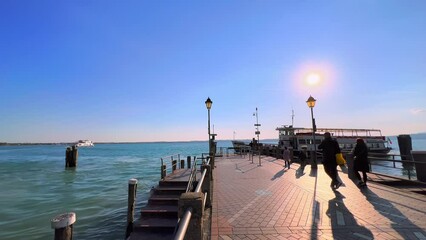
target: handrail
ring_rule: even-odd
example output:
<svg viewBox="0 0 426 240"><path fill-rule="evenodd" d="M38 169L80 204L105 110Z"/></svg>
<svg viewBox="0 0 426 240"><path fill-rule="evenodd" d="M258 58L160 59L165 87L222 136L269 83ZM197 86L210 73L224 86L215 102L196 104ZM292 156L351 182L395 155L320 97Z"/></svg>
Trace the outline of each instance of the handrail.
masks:
<svg viewBox="0 0 426 240"><path fill-rule="evenodd" d="M181 221L180 222L178 230L174 238L176 240L184 239L184 237L186 233L192 214L192 207L189 207L185 212L183 217Z"/></svg>
<svg viewBox="0 0 426 240"><path fill-rule="evenodd" d="M197 157L194 157L193 163L191 167L191 174L190 174L186 190L186 192L189 192L192 187L194 181L196 177L196 163Z"/></svg>
<svg viewBox="0 0 426 240"><path fill-rule="evenodd" d="M201 177L199 182L198 183L196 188L194 192L197 193L201 191L201 188L204 181L207 170L208 169L204 169L204 170Z"/></svg>
<svg viewBox="0 0 426 240"><path fill-rule="evenodd" d="M179 222L179 226L174 238L176 240L180 240L184 239L187 229L189 225L190 219L192 215L192 211L193 211L192 207L188 207L185 211L182 220L178 220ZM201 177L194 192L196 193L201 192L201 188L207 173L207 169L204 169ZM207 193L204 193L203 205L205 206L205 205L207 201ZM210 157L209 160L206 162L207 166L210 162ZM193 166L195 166L195 159L194 158L194 162ZM188 183L187 191L189 186L189 184L191 183ZM191 179L192 174L191 172L190 181Z"/></svg>

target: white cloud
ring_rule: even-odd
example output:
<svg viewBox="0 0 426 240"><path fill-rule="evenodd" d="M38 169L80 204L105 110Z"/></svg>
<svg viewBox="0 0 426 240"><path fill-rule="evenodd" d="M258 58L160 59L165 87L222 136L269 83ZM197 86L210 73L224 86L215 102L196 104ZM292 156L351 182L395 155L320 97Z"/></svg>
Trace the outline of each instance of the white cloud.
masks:
<svg viewBox="0 0 426 240"><path fill-rule="evenodd" d="M416 115L426 113L426 109L414 108L409 111L414 115Z"/></svg>

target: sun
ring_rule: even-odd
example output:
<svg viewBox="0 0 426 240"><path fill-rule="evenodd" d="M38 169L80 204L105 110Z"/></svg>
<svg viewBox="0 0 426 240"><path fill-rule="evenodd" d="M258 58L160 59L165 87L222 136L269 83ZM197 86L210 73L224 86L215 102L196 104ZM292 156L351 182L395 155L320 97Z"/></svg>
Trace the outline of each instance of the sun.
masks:
<svg viewBox="0 0 426 240"><path fill-rule="evenodd" d="M311 86L315 86L319 84L321 80L321 76L317 73L311 73L307 75L306 80L307 84Z"/></svg>

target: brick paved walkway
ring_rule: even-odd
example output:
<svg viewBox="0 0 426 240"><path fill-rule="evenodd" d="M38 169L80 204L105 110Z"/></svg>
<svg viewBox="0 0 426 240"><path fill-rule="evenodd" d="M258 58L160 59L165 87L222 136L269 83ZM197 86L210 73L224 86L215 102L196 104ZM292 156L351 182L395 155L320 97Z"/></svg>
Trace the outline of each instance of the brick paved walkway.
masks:
<svg viewBox="0 0 426 240"><path fill-rule="evenodd" d="M320 164L317 172L311 172L310 165L306 166L304 175L296 174L299 164L292 164L291 169L283 169L283 161L270 157L262 156L262 166L258 166L258 157L253 165L247 157L234 156L230 157L217 158L214 173L214 199L213 203L211 239L342 239L346 240L355 239L426 239L426 195L417 194L369 182L368 188L360 190L345 174L339 173L346 186L334 191L329 187L330 181Z"/></svg>

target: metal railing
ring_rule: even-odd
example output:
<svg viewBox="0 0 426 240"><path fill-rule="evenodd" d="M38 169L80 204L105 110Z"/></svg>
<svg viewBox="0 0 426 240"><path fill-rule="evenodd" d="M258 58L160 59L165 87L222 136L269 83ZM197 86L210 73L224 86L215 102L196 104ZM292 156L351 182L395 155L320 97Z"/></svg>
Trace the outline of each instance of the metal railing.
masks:
<svg viewBox="0 0 426 240"><path fill-rule="evenodd" d="M173 172L174 169L177 169L178 164L180 161L180 154L172 154L174 155L165 156L160 158L161 162L161 179L164 179L165 175L166 177L168 172L170 173ZM171 164L169 165L164 163L169 159L169 160ZM165 166L164 170L163 167L163 166Z"/></svg>
<svg viewBox="0 0 426 240"><path fill-rule="evenodd" d="M180 240L184 239L189 223L191 219L193 209L192 207L188 207L185 211L181 220L180 218L178 221L179 226L174 238L176 240ZM207 171L207 169L204 169L194 192L197 193L201 192L201 189L204 182ZM207 193L204 193L203 206L205 206L207 199ZM207 166L210 162L210 158L206 161ZM196 165L194 160L194 166ZM194 172L194 175L196 175L196 172Z"/></svg>
<svg viewBox="0 0 426 240"><path fill-rule="evenodd" d="M188 192L193 188L193 184L196 180L196 175L197 157L194 157L193 163L192 164L189 178L188 183L186 190L186 192Z"/></svg>
<svg viewBox="0 0 426 240"><path fill-rule="evenodd" d="M368 155L369 161L370 169L373 170L373 166L377 166L387 168L391 168L403 170L407 171L408 178L410 181L414 175L415 177L416 173L415 164L422 164L422 162L420 162L412 160L412 156L410 155L385 154L375 153L369 153L369 157ZM382 164L382 162L392 162L392 166ZM397 164L402 165L402 167L398 167Z"/></svg>

